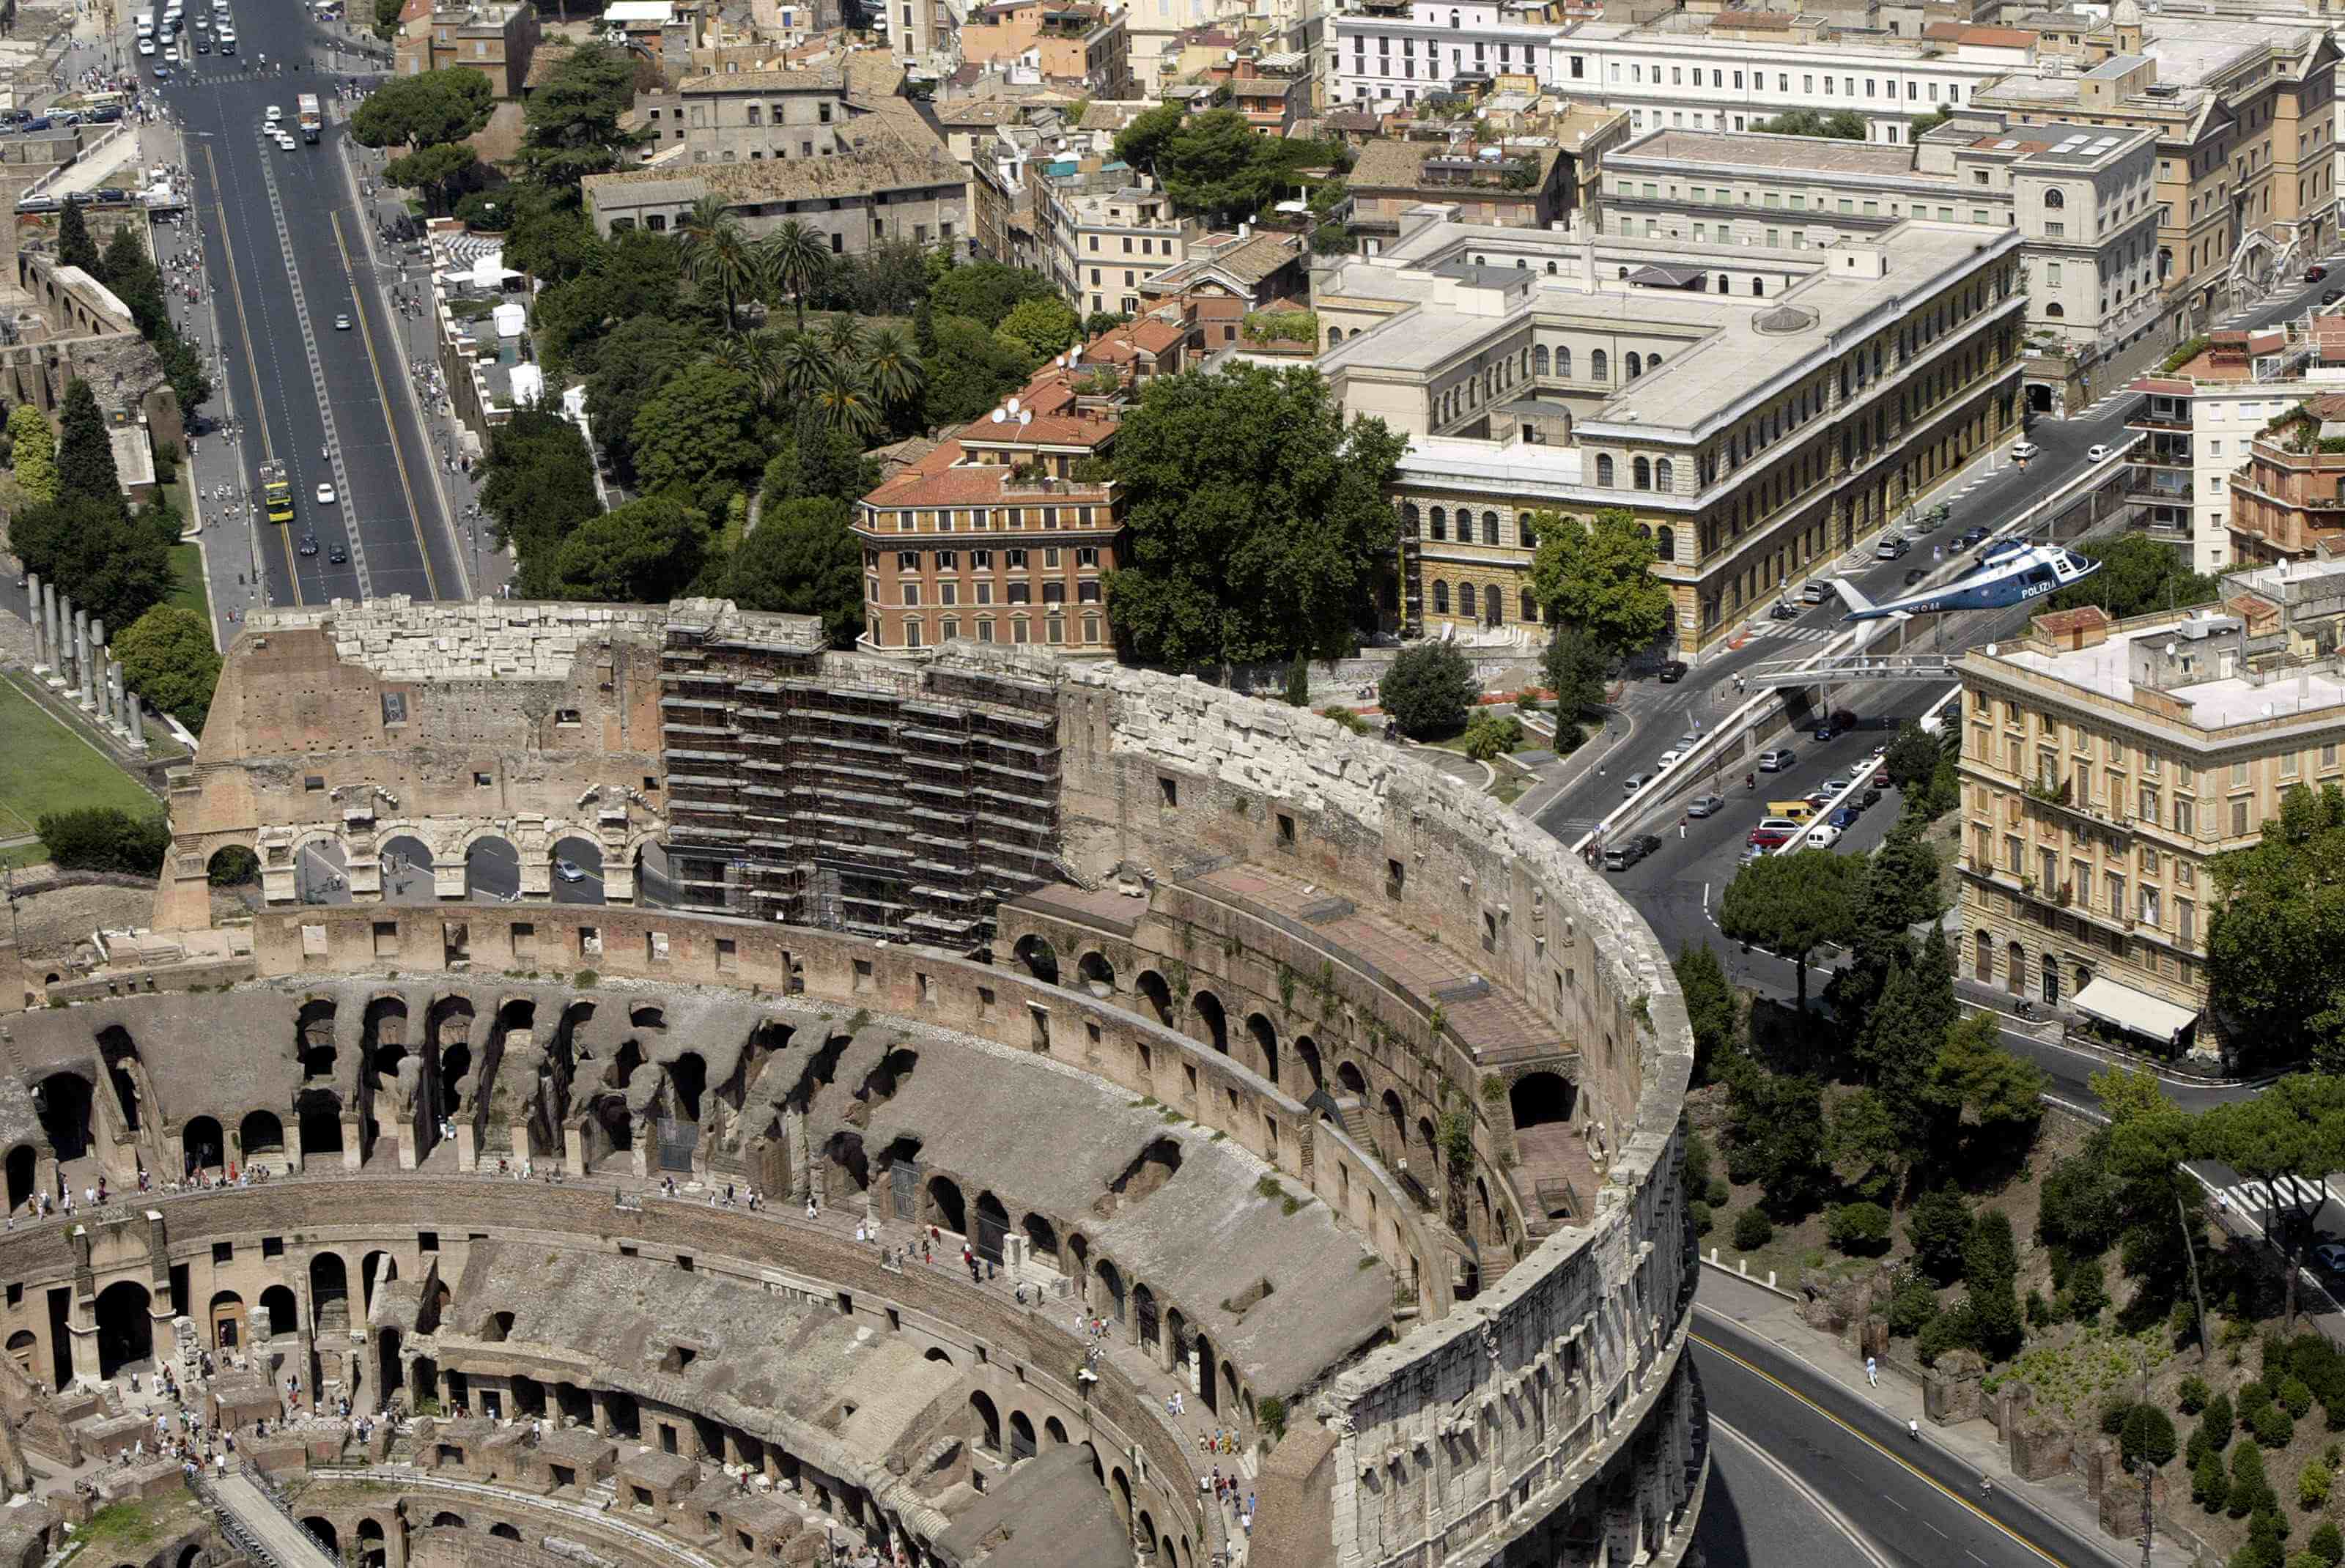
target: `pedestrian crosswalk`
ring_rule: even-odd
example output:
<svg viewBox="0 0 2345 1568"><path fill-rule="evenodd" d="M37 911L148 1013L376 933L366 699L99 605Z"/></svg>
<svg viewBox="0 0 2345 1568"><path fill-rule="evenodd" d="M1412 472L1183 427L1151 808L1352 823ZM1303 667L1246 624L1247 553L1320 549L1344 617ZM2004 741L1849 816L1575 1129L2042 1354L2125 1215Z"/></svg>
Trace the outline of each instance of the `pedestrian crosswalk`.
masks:
<svg viewBox="0 0 2345 1568"><path fill-rule="evenodd" d="M1757 624L1751 634L1751 640L1770 638L1805 642L1827 641L1838 633L1837 627L1804 626L1784 622L1766 622Z"/></svg>
<svg viewBox="0 0 2345 1568"><path fill-rule="evenodd" d="M2279 1211L2294 1214L2315 1210L2331 1196L2327 1184L2285 1175L2271 1182L2243 1180L2216 1189L2217 1204L2257 1218Z"/></svg>

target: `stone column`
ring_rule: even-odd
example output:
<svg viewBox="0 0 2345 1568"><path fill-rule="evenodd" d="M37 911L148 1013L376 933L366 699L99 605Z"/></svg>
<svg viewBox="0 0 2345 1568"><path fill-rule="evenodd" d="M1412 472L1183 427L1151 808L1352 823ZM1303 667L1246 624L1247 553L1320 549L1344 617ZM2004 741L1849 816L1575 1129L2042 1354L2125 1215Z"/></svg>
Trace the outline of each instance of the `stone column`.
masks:
<svg viewBox="0 0 2345 1568"><path fill-rule="evenodd" d="M149 748L144 733L141 703L137 695L126 690L124 693L128 743L133 755L144 755Z"/></svg>
<svg viewBox="0 0 2345 1568"><path fill-rule="evenodd" d="M43 593L46 637L53 652L48 684L53 688L61 688L64 683L64 669L68 652L64 642L63 631L69 622L69 615L61 614L58 598L54 583L46 583Z"/></svg>
<svg viewBox="0 0 2345 1568"><path fill-rule="evenodd" d="M103 677L103 667L107 655L105 652L106 630L102 619L92 617L88 623L88 640L86 649L86 655L81 673L81 705L86 711L96 712L98 707L98 689Z"/></svg>
<svg viewBox="0 0 2345 1568"><path fill-rule="evenodd" d="M107 678L110 697L109 707L109 723L116 731L127 739L131 730L126 699L126 687L122 667L117 661L108 658Z"/></svg>
<svg viewBox="0 0 2345 1568"><path fill-rule="evenodd" d="M39 573L28 573L26 577L27 597L27 617L32 625L35 649L34 672L37 677L46 678L52 655L46 634L46 622L42 609L43 583Z"/></svg>
<svg viewBox="0 0 2345 1568"><path fill-rule="evenodd" d="M88 616L85 611L76 607L72 613L72 642L74 652L71 695L76 703L86 711L92 705L88 676L90 642Z"/></svg>

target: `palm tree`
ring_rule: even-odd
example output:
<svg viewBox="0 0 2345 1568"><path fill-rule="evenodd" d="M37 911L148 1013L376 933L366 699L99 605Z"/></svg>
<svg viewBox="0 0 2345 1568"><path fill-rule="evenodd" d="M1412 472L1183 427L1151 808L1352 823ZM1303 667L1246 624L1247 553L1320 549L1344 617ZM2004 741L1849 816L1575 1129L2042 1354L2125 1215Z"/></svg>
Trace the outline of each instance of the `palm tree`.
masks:
<svg viewBox="0 0 2345 1568"><path fill-rule="evenodd" d="M783 222L762 244L760 258L766 277L775 288L792 296L798 330L804 331L804 295L818 278L828 263L828 254L819 235L796 218Z"/></svg>
<svg viewBox="0 0 2345 1568"><path fill-rule="evenodd" d="M878 400L864 378L856 369L834 360L827 362L823 378L814 395L814 405L828 426L841 430L861 441L868 441L884 427L884 414Z"/></svg>
<svg viewBox="0 0 2345 1568"><path fill-rule="evenodd" d="M735 330L739 294L755 285L758 270L755 248L737 217L721 196L713 193L700 197L678 224L684 270L697 285L720 288L725 298L726 331Z"/></svg>
<svg viewBox="0 0 2345 1568"><path fill-rule="evenodd" d="M768 326L754 329L738 339L743 349L743 362L740 368L756 380L762 399L769 404L778 402L787 386L784 373L785 335Z"/></svg>
<svg viewBox="0 0 2345 1568"><path fill-rule="evenodd" d="M902 327L890 325L873 331L865 345L859 366L874 394L889 409L898 409L916 402L923 390L923 367L915 344Z"/></svg>
<svg viewBox="0 0 2345 1568"><path fill-rule="evenodd" d="M866 349L865 331L856 317L842 313L832 317L816 330L825 351L839 362L851 365L862 361Z"/></svg>
<svg viewBox="0 0 2345 1568"><path fill-rule="evenodd" d="M792 336L781 349L779 361L781 384L791 396L803 399L810 397L817 391L832 364L831 359L811 334L801 331Z"/></svg>

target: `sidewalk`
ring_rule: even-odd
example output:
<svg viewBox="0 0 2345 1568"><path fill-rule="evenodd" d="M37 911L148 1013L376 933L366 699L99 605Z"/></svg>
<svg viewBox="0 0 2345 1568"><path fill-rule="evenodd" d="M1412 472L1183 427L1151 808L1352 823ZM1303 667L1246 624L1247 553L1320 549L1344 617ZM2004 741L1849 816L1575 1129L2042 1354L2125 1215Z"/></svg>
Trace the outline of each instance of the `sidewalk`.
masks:
<svg viewBox="0 0 2345 1568"><path fill-rule="evenodd" d="M1777 1346L1850 1399L1877 1410L1901 1428L1910 1421L1921 1421L1923 1442L2010 1492L2084 1538L2102 1544L2112 1558L2130 1562L2139 1549L2136 1537L2112 1537L2100 1529L2096 1507L2077 1474L2032 1483L2011 1479L2006 1448L1989 1420L1973 1420L1942 1427L1925 1418L1921 1386L1893 1366L1882 1366L1878 1386L1868 1386L1863 1361L1832 1336L1808 1326L1792 1297L1704 1260L1697 1307L1735 1322L1747 1332ZM2196 1553L2169 1537L2161 1521L2152 1562L2167 1568L2191 1568ZM2178 1492L2169 1472L2168 1511L2188 1495L2187 1476L2181 1477Z"/></svg>

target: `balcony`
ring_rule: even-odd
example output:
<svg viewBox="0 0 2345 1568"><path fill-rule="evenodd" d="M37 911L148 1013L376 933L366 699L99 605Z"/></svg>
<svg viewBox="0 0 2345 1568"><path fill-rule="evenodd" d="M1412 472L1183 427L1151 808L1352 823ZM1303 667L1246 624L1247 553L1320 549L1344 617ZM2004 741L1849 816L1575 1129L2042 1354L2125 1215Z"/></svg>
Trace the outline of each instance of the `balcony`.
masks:
<svg viewBox="0 0 2345 1568"><path fill-rule="evenodd" d="M2127 429L2147 432L2163 431L2190 432L2192 427L2188 405L2160 407L2161 400L2154 397L2146 400L2126 421Z"/></svg>

